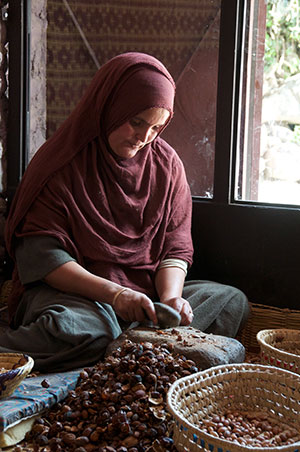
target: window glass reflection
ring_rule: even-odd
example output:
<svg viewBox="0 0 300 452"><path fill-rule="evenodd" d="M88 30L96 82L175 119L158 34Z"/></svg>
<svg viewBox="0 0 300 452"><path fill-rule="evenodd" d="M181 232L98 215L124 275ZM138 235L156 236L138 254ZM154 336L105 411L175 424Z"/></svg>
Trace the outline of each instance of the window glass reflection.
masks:
<svg viewBox="0 0 300 452"><path fill-rule="evenodd" d="M258 0L250 3L247 13L248 17L248 27L244 37L245 51L243 62L243 94L240 111L239 147L235 199L271 203L300 205L300 53L300 5L299 0L270 0L266 3Z"/></svg>
<svg viewBox="0 0 300 452"><path fill-rule="evenodd" d="M168 0L154 3L124 0L118 2L87 0L80 2L73 0L32 0L32 19L33 23L31 49L31 143L30 158L46 138L50 137L74 108L96 71L98 66L119 53L130 51L139 51L152 54L162 61L174 77L177 87L177 94L174 119L164 133L164 137L177 151L184 163L191 190L193 195L211 198L213 193L214 156L219 36L219 23L221 0L191 0L187 2L175 2Z"/></svg>

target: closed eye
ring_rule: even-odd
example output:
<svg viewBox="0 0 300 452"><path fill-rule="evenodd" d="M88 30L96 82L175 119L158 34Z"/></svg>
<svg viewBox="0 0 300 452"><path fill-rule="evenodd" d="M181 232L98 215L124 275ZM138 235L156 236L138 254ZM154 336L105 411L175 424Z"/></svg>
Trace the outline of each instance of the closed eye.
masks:
<svg viewBox="0 0 300 452"><path fill-rule="evenodd" d="M141 120L136 118L132 118L129 122L133 127L137 127L141 125L142 125L142 121Z"/></svg>
<svg viewBox="0 0 300 452"><path fill-rule="evenodd" d="M152 129L153 131L157 133L162 129L164 125L163 124L159 124L152 126L142 119L138 118L133 118L129 120L129 123L134 127L140 127L144 125L144 124L148 127Z"/></svg>

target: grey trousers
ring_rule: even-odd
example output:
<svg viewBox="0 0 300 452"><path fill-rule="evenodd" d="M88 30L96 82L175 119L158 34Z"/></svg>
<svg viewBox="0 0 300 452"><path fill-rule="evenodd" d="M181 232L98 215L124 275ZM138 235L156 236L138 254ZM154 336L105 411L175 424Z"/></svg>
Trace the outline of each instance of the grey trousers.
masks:
<svg viewBox="0 0 300 452"><path fill-rule="evenodd" d="M34 369L43 372L65 371L76 368L93 365L101 359L108 344L122 333L120 322L111 306L107 304L95 302L79 296L60 292L44 284L36 287L25 292L20 303L14 319L14 329L10 328L4 334L0 335L0 352L21 352L30 355L35 361ZM249 314L249 304L245 295L239 290L233 287L207 281L187 281L184 286L183 297L189 301L193 309L194 315L192 326L202 331L226 336L234 337L247 319Z"/></svg>

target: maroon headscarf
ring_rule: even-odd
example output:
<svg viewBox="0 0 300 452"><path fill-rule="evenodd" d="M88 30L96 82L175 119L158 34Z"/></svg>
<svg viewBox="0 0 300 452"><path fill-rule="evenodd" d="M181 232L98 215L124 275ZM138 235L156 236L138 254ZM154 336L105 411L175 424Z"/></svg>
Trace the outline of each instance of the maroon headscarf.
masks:
<svg viewBox="0 0 300 452"><path fill-rule="evenodd" d="M49 236L57 238L65 249L82 265L93 273L123 285L143 292L155 299L153 279L157 266L162 259L169 257L181 258L191 264L193 251L190 231L191 225L191 198L182 163L174 150L159 136L130 159L119 158L108 147L108 135L129 119L148 108L157 107L168 109L172 118L175 89L175 84L167 69L155 58L146 54L130 52L113 58L99 69L81 100L69 117L49 140L35 154L27 168L12 203L6 225L5 235L7 250L14 259L15 238L29 236ZM15 268L14 275L14 291L9 301L10 313L14 313L22 288Z"/></svg>

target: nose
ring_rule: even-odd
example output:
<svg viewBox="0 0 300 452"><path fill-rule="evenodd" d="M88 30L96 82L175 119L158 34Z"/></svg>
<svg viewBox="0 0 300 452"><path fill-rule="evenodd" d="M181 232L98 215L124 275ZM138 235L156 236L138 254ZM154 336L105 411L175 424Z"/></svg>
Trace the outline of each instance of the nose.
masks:
<svg viewBox="0 0 300 452"><path fill-rule="evenodd" d="M138 140L144 143L145 143L149 140L151 136L152 130L150 127L145 127L136 134Z"/></svg>

